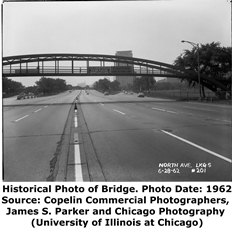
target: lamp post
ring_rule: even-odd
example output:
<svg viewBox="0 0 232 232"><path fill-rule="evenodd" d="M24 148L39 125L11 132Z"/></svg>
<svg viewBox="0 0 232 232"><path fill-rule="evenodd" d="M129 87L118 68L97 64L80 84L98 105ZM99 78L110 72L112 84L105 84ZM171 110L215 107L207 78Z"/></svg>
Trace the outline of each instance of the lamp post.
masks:
<svg viewBox="0 0 232 232"><path fill-rule="evenodd" d="M193 42L183 40L180 42L184 43L188 43L194 47L198 48L197 49L197 57L198 71L198 79L199 87L200 101L201 99L201 85L200 70L200 61L199 48L199 44L197 44Z"/></svg>

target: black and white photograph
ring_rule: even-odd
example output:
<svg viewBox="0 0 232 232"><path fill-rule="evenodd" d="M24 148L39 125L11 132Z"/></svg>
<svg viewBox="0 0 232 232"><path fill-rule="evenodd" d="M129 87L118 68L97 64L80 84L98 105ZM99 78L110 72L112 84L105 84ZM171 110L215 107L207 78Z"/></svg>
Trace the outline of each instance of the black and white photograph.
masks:
<svg viewBox="0 0 232 232"><path fill-rule="evenodd" d="M231 16L232 2L227 0L165 0L143 1L9 1L2 2L2 174L3 182L42 182L46 181L73 182L109 182L218 181L232 181L232 63L231 34L232 20Z"/></svg>

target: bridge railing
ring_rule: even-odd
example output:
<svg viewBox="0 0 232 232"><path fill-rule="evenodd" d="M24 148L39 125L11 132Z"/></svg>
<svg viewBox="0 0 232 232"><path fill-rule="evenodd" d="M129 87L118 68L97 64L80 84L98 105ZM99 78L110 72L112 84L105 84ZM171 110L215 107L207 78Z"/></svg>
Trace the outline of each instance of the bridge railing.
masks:
<svg viewBox="0 0 232 232"><path fill-rule="evenodd" d="M127 75L127 76L131 75L135 76L146 75L162 76L169 75L174 75L170 72L159 70L152 68L125 66L123 70L123 66L119 66L119 69L117 69L117 66L106 66L102 67L98 66L92 67L61 66L31 66L25 67L15 66L11 65L13 66L4 66L3 69L3 75L8 76L22 76L26 75L26 76L30 75L32 76L47 75L51 74L53 75L57 74L58 75L65 76L65 74L70 75L88 75L92 76L97 75L115 75L113 76L122 75Z"/></svg>

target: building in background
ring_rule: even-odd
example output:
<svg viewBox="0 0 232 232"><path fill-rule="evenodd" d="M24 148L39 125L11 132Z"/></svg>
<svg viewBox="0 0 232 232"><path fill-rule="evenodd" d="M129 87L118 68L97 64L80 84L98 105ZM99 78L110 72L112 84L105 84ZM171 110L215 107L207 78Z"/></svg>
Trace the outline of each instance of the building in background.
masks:
<svg viewBox="0 0 232 232"><path fill-rule="evenodd" d="M120 87L124 89L130 89L132 87L133 83L133 82L135 78L134 76L115 76L114 80L116 80L120 83ZM130 50L126 51L117 51L115 55L118 56L133 57L132 51ZM123 63L116 63L116 66L127 66L127 64ZM128 65L132 67L134 65Z"/></svg>
<svg viewBox="0 0 232 232"><path fill-rule="evenodd" d="M169 78L165 77L167 78L156 78L156 81L160 83L180 83L181 81L181 79L177 78Z"/></svg>

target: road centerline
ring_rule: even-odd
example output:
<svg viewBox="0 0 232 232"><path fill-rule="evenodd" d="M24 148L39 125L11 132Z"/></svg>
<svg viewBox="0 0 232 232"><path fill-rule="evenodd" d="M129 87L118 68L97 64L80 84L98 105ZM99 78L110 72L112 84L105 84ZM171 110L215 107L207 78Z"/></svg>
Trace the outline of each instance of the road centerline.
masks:
<svg viewBox="0 0 232 232"><path fill-rule="evenodd" d="M210 154L226 161L230 163L232 163L232 160L226 157L219 154L208 149L194 143L190 141L180 137L164 130L161 130L162 132L179 140L193 146Z"/></svg>
<svg viewBox="0 0 232 232"><path fill-rule="evenodd" d="M74 121L74 125L76 129L78 126L77 114L76 116L75 114Z"/></svg>
<svg viewBox="0 0 232 232"><path fill-rule="evenodd" d="M83 181L82 168L81 160L80 149L78 138L78 133L76 132L74 132L74 157L75 173L75 181Z"/></svg>

